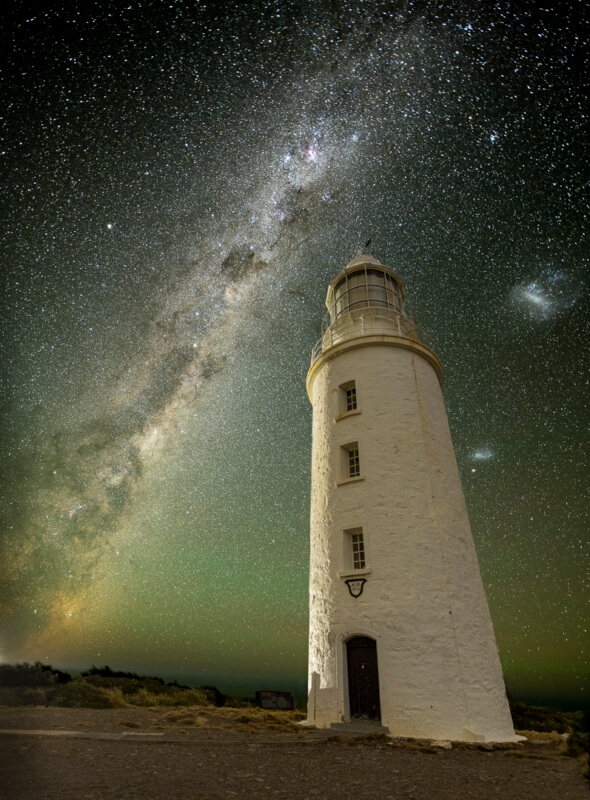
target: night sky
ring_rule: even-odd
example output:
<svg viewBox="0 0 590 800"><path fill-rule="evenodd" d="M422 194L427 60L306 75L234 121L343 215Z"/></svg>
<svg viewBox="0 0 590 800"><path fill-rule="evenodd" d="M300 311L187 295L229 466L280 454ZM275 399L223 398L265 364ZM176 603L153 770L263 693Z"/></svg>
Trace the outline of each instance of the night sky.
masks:
<svg viewBox="0 0 590 800"><path fill-rule="evenodd" d="M445 366L445 398L485 587L509 690L519 698L584 705L588 687L589 334L590 330L588 223L588 28L585 3L402 2L314 0L100 2L15 4L1 19L2 358L0 660L41 661L72 670L101 664L193 682L261 688L302 687L307 673L308 558L311 410L304 387L311 351L320 334L327 284L371 237L371 253L402 276L418 326Z"/></svg>

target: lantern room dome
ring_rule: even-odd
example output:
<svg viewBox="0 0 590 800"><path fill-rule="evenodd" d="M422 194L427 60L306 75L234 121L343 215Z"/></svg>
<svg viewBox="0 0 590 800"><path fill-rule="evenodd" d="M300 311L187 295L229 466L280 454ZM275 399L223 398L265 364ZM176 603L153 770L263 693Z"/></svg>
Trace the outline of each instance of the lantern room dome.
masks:
<svg viewBox="0 0 590 800"><path fill-rule="evenodd" d="M359 253L346 265L345 270L352 268L358 265L367 264L373 264L383 266L376 258L368 254Z"/></svg>

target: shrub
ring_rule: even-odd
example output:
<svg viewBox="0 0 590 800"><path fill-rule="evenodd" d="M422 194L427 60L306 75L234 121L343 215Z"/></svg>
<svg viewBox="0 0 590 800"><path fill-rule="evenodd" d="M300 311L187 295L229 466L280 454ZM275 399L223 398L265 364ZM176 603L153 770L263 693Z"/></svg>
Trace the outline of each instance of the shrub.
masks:
<svg viewBox="0 0 590 800"><path fill-rule="evenodd" d="M156 683L162 686L166 685L162 678L150 676L140 676L136 673L120 671L113 671L108 665L98 668L93 665L89 671L82 673L82 677L102 678L113 679L129 679L144 684L148 682Z"/></svg>
<svg viewBox="0 0 590 800"><path fill-rule="evenodd" d="M573 731L568 737L565 743L565 747L564 751L567 756L574 757L580 757L590 752L590 745L589 738L590 734Z"/></svg>
<svg viewBox="0 0 590 800"><path fill-rule="evenodd" d="M119 688L113 688L111 689L102 689L102 691L110 701L110 708L127 708L131 705L123 693Z"/></svg>
<svg viewBox="0 0 590 800"><path fill-rule="evenodd" d="M226 703L227 700L232 700L229 698L214 686L205 686L201 688L209 693L210 702L217 707L223 707Z"/></svg>
<svg viewBox="0 0 590 800"><path fill-rule="evenodd" d="M127 698L132 705L137 706L172 706L176 705L173 698L167 695L153 692L143 688L135 693Z"/></svg>
<svg viewBox="0 0 590 800"><path fill-rule="evenodd" d="M47 691L44 687L24 686L18 686L16 687L0 687L0 705L9 706L24 706L47 705Z"/></svg>
<svg viewBox="0 0 590 800"><path fill-rule="evenodd" d="M175 692L173 696L175 698L176 704L184 706L207 706L212 705L208 692L201 688L193 688L195 689L183 690Z"/></svg>
<svg viewBox="0 0 590 800"><path fill-rule="evenodd" d="M202 706L211 705L207 693L201 689L180 689L162 692L153 692L142 688L136 693L125 698L132 704L139 706Z"/></svg>
<svg viewBox="0 0 590 800"><path fill-rule="evenodd" d="M137 679L114 677L108 677L97 675L84 675L84 681L88 684L106 690L118 690L127 695L137 693L142 687L142 682Z"/></svg>
<svg viewBox="0 0 590 800"><path fill-rule="evenodd" d="M16 706L21 705L19 698L19 693L17 689L12 687L0 687L0 706Z"/></svg>
<svg viewBox="0 0 590 800"><path fill-rule="evenodd" d="M17 665L0 664L0 686L7 687L44 687L51 686L57 683L66 683L72 680L70 675L59 670L54 669L49 665L45 665L40 662L33 664L26 662Z"/></svg>
<svg viewBox="0 0 590 800"><path fill-rule="evenodd" d="M22 705L46 705L47 700L46 697L46 690L41 687L25 687L19 690L20 700Z"/></svg>
<svg viewBox="0 0 590 800"><path fill-rule="evenodd" d="M38 662L33 665L27 663L12 665L0 665L0 704L13 706L22 705L54 705L63 707L122 708L132 706L235 706L236 702L212 686L192 689L174 682L167 684L160 677L140 676L135 673L113 671L107 666L98 668L94 666L80 677L73 680L68 674Z"/></svg>
<svg viewBox="0 0 590 800"><path fill-rule="evenodd" d="M555 708L528 706L524 703L509 698L510 708L515 729L520 730L530 730L544 732L556 731L562 733L579 730L582 726L583 712L564 712Z"/></svg>
<svg viewBox="0 0 590 800"><path fill-rule="evenodd" d="M77 708L81 707L90 708L106 708L121 707L120 702L112 697L104 690L85 682L85 679L78 679L59 687L55 687L48 699L50 704L62 707L68 707Z"/></svg>

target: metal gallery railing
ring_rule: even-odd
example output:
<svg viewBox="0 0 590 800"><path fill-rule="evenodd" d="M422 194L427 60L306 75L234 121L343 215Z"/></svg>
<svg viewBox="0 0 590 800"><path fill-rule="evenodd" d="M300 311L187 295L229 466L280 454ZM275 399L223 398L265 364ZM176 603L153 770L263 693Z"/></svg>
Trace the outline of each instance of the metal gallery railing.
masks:
<svg viewBox="0 0 590 800"><path fill-rule="evenodd" d="M415 323L403 314L391 309L367 307L344 315L331 322L328 314L324 319L326 326L323 334L312 350L311 363L315 361L321 353L341 342L355 338L359 336L385 334L394 335L423 342L424 338L419 332Z"/></svg>

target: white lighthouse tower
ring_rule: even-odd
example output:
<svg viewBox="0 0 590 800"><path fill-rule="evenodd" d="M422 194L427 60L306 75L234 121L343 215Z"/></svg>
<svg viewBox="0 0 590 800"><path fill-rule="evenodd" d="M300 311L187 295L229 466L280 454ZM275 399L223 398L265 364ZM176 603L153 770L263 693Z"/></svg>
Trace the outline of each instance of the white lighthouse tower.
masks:
<svg viewBox="0 0 590 800"><path fill-rule="evenodd" d="M313 406L311 525L309 683L308 720L320 728L361 719L379 720L391 735L471 741L515 741L501 667L480 574L441 391L442 367L435 353L420 341L415 326L404 313L405 292L401 278L370 255L358 254L328 287L329 324L314 352L306 386Z"/></svg>

